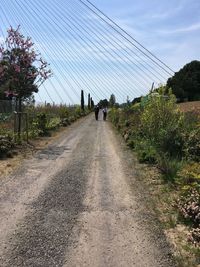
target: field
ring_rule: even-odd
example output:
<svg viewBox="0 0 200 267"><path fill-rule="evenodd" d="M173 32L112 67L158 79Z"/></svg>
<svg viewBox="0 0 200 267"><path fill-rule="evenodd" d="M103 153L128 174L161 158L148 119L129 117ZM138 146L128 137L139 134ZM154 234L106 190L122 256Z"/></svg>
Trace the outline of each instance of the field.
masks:
<svg viewBox="0 0 200 267"><path fill-rule="evenodd" d="M181 111L184 112L192 112L196 113L200 115L200 101L195 101L193 102L187 102L178 104L178 107L179 105Z"/></svg>

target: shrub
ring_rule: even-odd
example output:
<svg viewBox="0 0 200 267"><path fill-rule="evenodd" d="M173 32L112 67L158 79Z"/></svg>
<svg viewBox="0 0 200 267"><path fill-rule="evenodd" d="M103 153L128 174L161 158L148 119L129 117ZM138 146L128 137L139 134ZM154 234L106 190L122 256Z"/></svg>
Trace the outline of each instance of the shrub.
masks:
<svg viewBox="0 0 200 267"><path fill-rule="evenodd" d="M62 118L61 121L61 125L64 127L66 127L71 124L70 119L68 118Z"/></svg>
<svg viewBox="0 0 200 267"><path fill-rule="evenodd" d="M80 118L82 114L82 111L80 106L76 106L75 111L75 116L78 118Z"/></svg>
<svg viewBox="0 0 200 267"><path fill-rule="evenodd" d="M36 123L39 131L39 135L45 135L47 134L47 130L46 126L47 122L47 117L45 113L39 113L37 116L37 118Z"/></svg>
<svg viewBox="0 0 200 267"><path fill-rule="evenodd" d="M178 160L180 159L170 157L166 154L161 153L159 154L160 155L156 154L158 168L160 169L163 175L164 180L167 181L174 182L178 172L181 169L182 165L182 161Z"/></svg>
<svg viewBox="0 0 200 267"><path fill-rule="evenodd" d="M61 123L61 122L60 118L56 117L52 118L51 117L46 125L46 129L49 130L54 130L60 127Z"/></svg>
<svg viewBox="0 0 200 267"><path fill-rule="evenodd" d="M120 110L115 108L112 108L109 112L109 117L112 123L116 126L118 125L120 118Z"/></svg>
<svg viewBox="0 0 200 267"><path fill-rule="evenodd" d="M198 162L200 161L200 127L195 127L197 128L192 130L185 136L184 149L185 155L188 160L190 160Z"/></svg>
<svg viewBox="0 0 200 267"><path fill-rule="evenodd" d="M61 119L68 118L69 116L69 109L65 106L61 106L59 110L59 115Z"/></svg>
<svg viewBox="0 0 200 267"><path fill-rule="evenodd" d="M200 225L200 186L198 185L194 185L194 184L191 186L184 186L182 189L181 195L177 202L177 205L180 212L182 216L193 224L194 226L199 227Z"/></svg>
<svg viewBox="0 0 200 267"><path fill-rule="evenodd" d="M178 178L177 183L182 186L180 196L177 201L177 207L181 215L185 220L191 224L192 228L192 229L189 236L189 241L190 241L195 244L199 244L200 242L200 167L198 163L191 163L186 165L182 168L182 169L178 174Z"/></svg>
<svg viewBox="0 0 200 267"><path fill-rule="evenodd" d="M142 140L137 140L135 144L135 150L136 152L140 163L152 163L150 164L156 163L156 157L157 159L156 152L156 151L154 147L150 144L148 140L140 139Z"/></svg>
<svg viewBox="0 0 200 267"><path fill-rule="evenodd" d="M181 157L183 148L183 138L181 134L182 127L184 118L177 108L176 101L175 97L171 94L166 98L163 91L161 89L161 93L162 94L150 97L144 108L141 118L141 129L143 133L145 139L148 139L152 145L156 148L156 150L163 153L167 153L170 157L177 156Z"/></svg>
<svg viewBox="0 0 200 267"><path fill-rule="evenodd" d="M11 137L7 135L8 136L2 135L0 135L0 158L7 155L7 154L14 146L14 144Z"/></svg>
<svg viewBox="0 0 200 267"><path fill-rule="evenodd" d="M191 162L187 164L178 172L177 179L177 183L183 185L190 185L194 183L196 183L200 185L200 167L199 163Z"/></svg>

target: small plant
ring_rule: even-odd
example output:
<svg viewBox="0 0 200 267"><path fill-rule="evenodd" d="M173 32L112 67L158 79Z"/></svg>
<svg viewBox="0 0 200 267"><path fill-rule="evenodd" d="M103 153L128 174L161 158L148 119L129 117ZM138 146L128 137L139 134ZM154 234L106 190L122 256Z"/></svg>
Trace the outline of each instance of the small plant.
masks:
<svg viewBox="0 0 200 267"><path fill-rule="evenodd" d="M155 148L146 140L142 139L138 141L137 141L135 145L135 150L136 152L140 163L148 163L152 164L156 163L157 159L156 159L157 157Z"/></svg>
<svg viewBox="0 0 200 267"><path fill-rule="evenodd" d="M70 119L68 118L62 118L61 120L61 124L60 122L61 126L66 127L71 124Z"/></svg>
<svg viewBox="0 0 200 267"><path fill-rule="evenodd" d="M54 117L56 118L50 118L50 119L47 124L46 127L47 130L54 130L60 127L61 123L61 122L60 118Z"/></svg>
<svg viewBox="0 0 200 267"><path fill-rule="evenodd" d="M180 197L178 200L178 206L179 210L185 219L189 219L195 226L199 226L200 224L200 187L196 185L197 186L194 185L190 186L185 186L182 188L182 192Z"/></svg>
<svg viewBox="0 0 200 267"><path fill-rule="evenodd" d="M176 183L182 185L190 185L196 183L200 185L200 167L199 163L194 162L190 162L184 166L183 167L178 173Z"/></svg>
<svg viewBox="0 0 200 267"><path fill-rule="evenodd" d="M163 175L163 177L165 181L174 182L177 176L178 171L181 169L183 162L178 159L170 157L166 154L161 153L158 155L157 153L157 163L158 167L161 171Z"/></svg>
<svg viewBox="0 0 200 267"><path fill-rule="evenodd" d="M39 113L37 116L37 126L39 130L39 135L40 135L42 136L47 134L47 130L46 126L47 122L47 117L45 113Z"/></svg>
<svg viewBox="0 0 200 267"><path fill-rule="evenodd" d="M186 135L184 147L184 151L187 159L190 160L198 162L200 162L200 126L197 127L191 131L190 131L188 135Z"/></svg>
<svg viewBox="0 0 200 267"><path fill-rule="evenodd" d="M65 119L69 117L69 109L65 106L61 106L59 110L59 115L61 119Z"/></svg>
<svg viewBox="0 0 200 267"><path fill-rule="evenodd" d="M7 156L7 153L11 151L10 150L14 147L14 144L11 137L8 135L4 136L6 135L0 135L0 158L5 157L3 156Z"/></svg>

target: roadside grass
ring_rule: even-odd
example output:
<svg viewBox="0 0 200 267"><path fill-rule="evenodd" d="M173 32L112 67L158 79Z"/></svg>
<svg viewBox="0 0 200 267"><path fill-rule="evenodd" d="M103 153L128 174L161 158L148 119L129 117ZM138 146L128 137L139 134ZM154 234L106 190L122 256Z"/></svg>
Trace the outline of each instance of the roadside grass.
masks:
<svg viewBox="0 0 200 267"><path fill-rule="evenodd" d="M159 93L156 97L150 94L147 101L140 104L130 105L123 108L115 108L110 111L109 116L110 120L123 137L126 143L136 156L138 160L138 164L141 164L143 180L151 194L155 209L169 242L173 245L174 255L180 267L200 267L200 165L200 134L199 113L195 111L192 103L192 112L187 113L186 107L191 106L190 104L184 104L184 112L181 112L176 103L176 99L171 92L166 96L165 88L161 86Z"/></svg>
<svg viewBox="0 0 200 267"><path fill-rule="evenodd" d="M15 151L20 144L23 148L26 143L38 138L43 137L50 137L54 131L58 131L58 129L62 127L66 127L80 118L87 115L92 111L87 108L83 111L79 105L72 106L58 105L43 105L39 106L24 106L24 112L27 116L21 117L21 131L20 136L18 133L17 118L16 116L15 120L13 114L8 115L0 116L0 158L11 157L15 155L12 155L13 147Z"/></svg>
<svg viewBox="0 0 200 267"><path fill-rule="evenodd" d="M155 212L159 220L167 238L173 249L173 255L179 267L199 267L200 261L200 247L196 246L192 243L187 241L189 236L190 236L191 224L190 222L186 222L183 218L179 213L176 207L176 203L177 195L180 193L177 188L174 184L164 182L162 176L160 172L156 167L142 164L140 174L142 173L142 181L146 184L151 196L153 203L153 207L155 208Z"/></svg>

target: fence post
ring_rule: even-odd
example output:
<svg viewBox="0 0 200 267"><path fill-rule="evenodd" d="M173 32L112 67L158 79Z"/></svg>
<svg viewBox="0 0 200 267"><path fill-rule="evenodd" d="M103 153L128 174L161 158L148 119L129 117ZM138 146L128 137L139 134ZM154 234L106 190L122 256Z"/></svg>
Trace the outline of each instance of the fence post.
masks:
<svg viewBox="0 0 200 267"><path fill-rule="evenodd" d="M17 131L16 132L17 125L16 121L17 117L17 113L18 112L14 111L14 142L16 142L16 133Z"/></svg>
<svg viewBox="0 0 200 267"><path fill-rule="evenodd" d="M26 122L26 138L27 140L26 140L28 144L28 114L26 113L25 112Z"/></svg>

